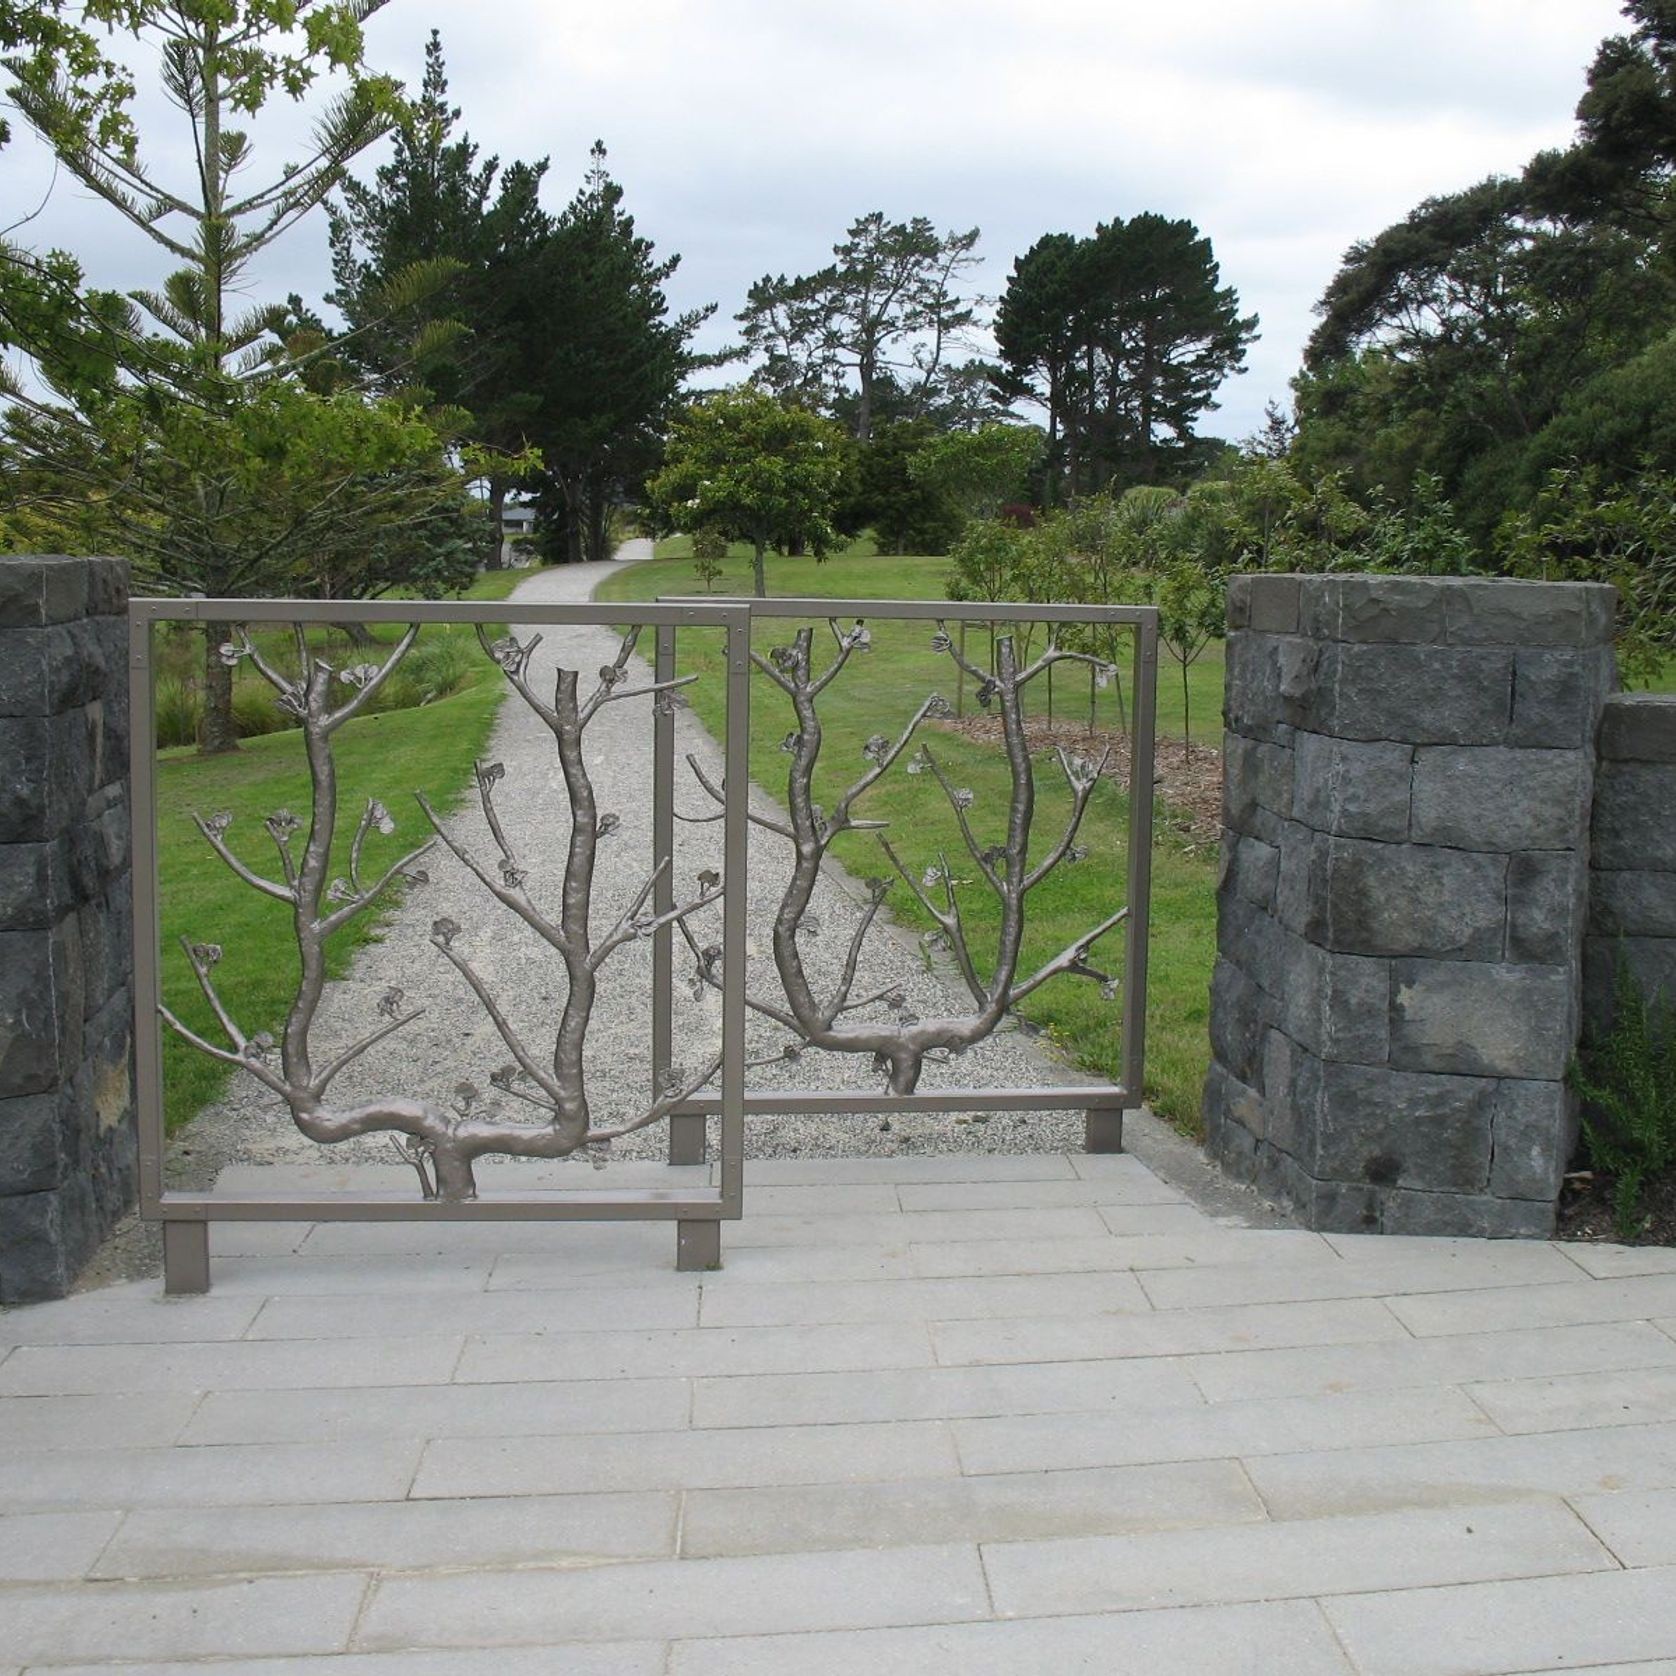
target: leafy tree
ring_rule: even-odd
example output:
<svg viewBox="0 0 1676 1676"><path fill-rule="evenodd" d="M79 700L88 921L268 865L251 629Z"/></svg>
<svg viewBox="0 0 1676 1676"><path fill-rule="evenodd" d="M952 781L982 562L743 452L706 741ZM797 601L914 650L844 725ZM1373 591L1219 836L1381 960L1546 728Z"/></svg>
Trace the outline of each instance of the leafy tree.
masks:
<svg viewBox="0 0 1676 1676"><path fill-rule="evenodd" d="M13 100L25 120L54 147L63 167L178 265L159 287L136 292L128 305L101 298L69 317L69 351L48 310L22 322L46 334L18 339L61 399L38 399L12 389L6 484L82 533L87 545L125 547L152 584L214 596L318 588L325 576L322 554L361 538L365 552L396 557L409 550L392 530L459 503L459 478L444 458L445 439L410 407L309 390L302 378L311 356L289 352L274 334L287 324L286 310L242 303L253 260L337 186L349 161L391 128L402 108L394 82L363 70L360 24L375 4L311 5L294 0L140 3L87 6L84 17L126 28L159 51L164 92L185 121L195 165L178 185L142 153L121 86L85 93L48 52L13 58ZM308 153L252 184L252 139L241 125L279 91L296 100L331 68L347 72L348 88L323 103ZM227 626L206 624L204 750L234 749L230 672L216 652ZM105 376L64 381L58 369L85 359L90 344L108 353Z"/></svg>
<svg viewBox="0 0 1676 1676"><path fill-rule="evenodd" d="M1047 409L1051 501L1059 491L1072 497L1113 483L1151 482L1190 475L1203 451L1194 429L1224 378L1239 369L1256 330L1256 317L1239 315L1237 293L1222 284L1210 243L1191 222L1149 214L1101 225L1089 239L1049 234L1018 260L995 319L1003 392Z"/></svg>
<svg viewBox="0 0 1676 1676"><path fill-rule="evenodd" d="M995 517L1004 504L1022 499L1043 451L1043 433L1036 427L1016 424L988 423L972 430L954 430L935 434L910 462L909 473L917 483L944 497L963 520Z"/></svg>
<svg viewBox="0 0 1676 1676"><path fill-rule="evenodd" d="M843 436L834 425L806 411L785 406L763 391L744 387L717 392L695 402L676 416L670 428L665 465L646 486L656 505L674 523L689 530L715 529L728 538L752 543L755 594L766 596L764 558L769 545L807 544L818 554L835 540L830 520L843 482Z"/></svg>
<svg viewBox="0 0 1676 1676"><path fill-rule="evenodd" d="M833 250L834 263L814 274L792 278L766 276L752 286L739 319L746 346L764 360L758 379L775 393L813 406L834 404L844 392L853 390L853 432L858 441L868 441L884 395L894 388L901 392L901 417L921 417L931 409L949 375L948 356L977 318L977 306L962 295L961 277L976 265L977 228L940 234L925 216L892 224L878 210L858 218Z"/></svg>
<svg viewBox="0 0 1676 1676"><path fill-rule="evenodd" d="M348 321L347 353L375 388L414 391L469 411L471 436L508 457L523 451L539 398L524 349L524 328L542 309L539 294L553 222L539 207L539 188L548 163L500 165L498 157L479 161L479 147L467 136L453 137L460 109L450 104L440 33L432 30L419 100L397 131L392 155L368 183L345 178L338 199L327 202L335 290L326 297ZM501 564L500 533L507 494L518 480L508 465L488 476L490 517L484 531L488 566ZM412 307L400 305L414 290L413 277L428 272L436 281Z"/></svg>
<svg viewBox="0 0 1676 1676"><path fill-rule="evenodd" d="M695 531L692 536L693 567L707 594L713 592L714 583L722 576L727 552L727 538L716 528L704 528Z"/></svg>
<svg viewBox="0 0 1676 1676"><path fill-rule="evenodd" d="M850 533L871 527L880 553L943 553L959 529L959 514L938 486L919 477L917 469L938 435L927 420L892 420L875 426L869 442L851 447L846 494L834 517L838 528Z"/></svg>
<svg viewBox="0 0 1676 1676"><path fill-rule="evenodd" d="M663 287L678 265L678 255L655 261L652 242L636 234L633 217L622 211L623 188L607 173L605 146L596 141L584 185L556 222L543 250L541 276L530 296L534 311L520 322L520 349L538 394L527 432L542 454L545 472L566 506L569 559L608 558L608 517L636 489L659 458L662 433L687 373L710 361L691 352L688 343L714 306L671 316Z"/></svg>

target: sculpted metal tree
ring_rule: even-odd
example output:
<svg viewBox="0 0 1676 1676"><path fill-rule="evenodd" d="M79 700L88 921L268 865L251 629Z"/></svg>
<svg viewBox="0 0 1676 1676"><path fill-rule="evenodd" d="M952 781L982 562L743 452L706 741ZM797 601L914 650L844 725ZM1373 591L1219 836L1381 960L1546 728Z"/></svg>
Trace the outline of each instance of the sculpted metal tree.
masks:
<svg viewBox="0 0 1676 1676"><path fill-rule="evenodd" d="M281 878L262 877L229 847L227 815L195 819L208 844L245 884L290 906L301 975L278 1041L243 1029L219 994L212 973L223 952L217 945L182 940L193 972L230 1045L224 1049L189 1028L166 1007L159 1008L167 1025L199 1050L246 1072L284 1102L303 1135L325 1144L386 1131L417 1172L424 1198L457 1201L475 1198L474 1160L488 1153L558 1159L658 1122L716 1075L719 1053L691 1078L677 1074L637 1116L613 1126L595 1126L584 1073L584 1049L601 969L618 949L721 900L724 886L715 872L702 873L696 896L659 914L646 907L670 863L660 863L597 942L591 928L596 851L619 817L599 810L583 752L583 733L606 704L648 696L660 704L695 677L630 686L627 666L640 631L631 629L585 699L575 670L559 669L552 702L539 698L528 681L530 658L542 638L492 640L478 628L485 651L553 736L570 807L571 825L557 917L534 902L526 887L528 872L496 807L495 788L505 774L500 763L477 764L477 792L498 856L486 863L454 835L422 795L417 799L436 834L368 881L361 869L368 834L395 830L384 803L369 799L350 842L346 864L334 861L338 792L332 736L365 707L412 647L419 629L410 626L384 661L337 669L311 652L300 624L294 627L299 677L273 667L246 633L221 648L226 663L250 660L300 725L314 796L299 854L302 820L281 809L263 823L277 850ZM311 1041L326 982L326 941L383 897L397 879L425 883L419 863L439 840L502 903L557 953L569 982L549 1055L540 1056L521 1039L485 981L456 943L463 929L449 917L433 922L430 941L475 993L514 1060L491 1076L494 1087L537 1108L543 1120L523 1123L476 1109L481 1096L469 1083L455 1089L451 1101L390 1095L342 1106L328 1099L332 1082L365 1052L422 1016L424 1008L402 1009L403 993L392 988L381 1003L382 1023L319 1065ZM333 701L334 683L349 694Z"/></svg>
<svg viewBox="0 0 1676 1676"><path fill-rule="evenodd" d="M972 792L954 785L920 732L925 721L950 714L948 702L934 692L920 704L896 740L874 734L863 747L868 769L826 810L814 800L813 783L824 740L816 701L871 639L862 621L845 631L832 621L837 653L824 670L814 670L812 628L752 662L788 697L798 726L782 742L791 759L786 788L787 822L752 814L752 822L789 840L795 861L774 922L773 949L785 1005L749 996L748 1006L793 1031L800 1043L834 1052L872 1054L893 1094L914 1093L928 1057L961 1053L990 1035L1017 1003L1060 973L1092 979L1114 994L1116 979L1088 964L1094 943L1128 919L1128 906L1118 909L1027 976L1018 976L1029 895L1059 864L1083 859L1076 838L1107 759L1091 762L1058 749L1056 756L1072 795L1064 831L1033 866L1029 858L1035 811L1035 783L1025 728L1024 693L1029 684L1059 662L1082 662L1109 678L1107 661L1060 646L1053 635L1041 656L1020 667L1012 635L997 636L993 672L967 662L940 621L931 645L976 682L978 702L1000 717L1009 782L1005 832L1001 842L985 845L971 823ZM840 832L872 830L890 866L937 928L930 936L951 954L974 1006L967 1014L918 1019L895 986L852 1000L863 947L897 879L871 878L868 901L850 937L839 977L831 992L818 995L798 942L811 927L810 905L823 862ZM980 973L961 908L960 886L944 853L917 878L882 831L887 823L856 818L855 804L918 742L906 772L931 774L950 804L965 848L1000 910L988 978ZM700 949L688 926L680 926L697 963L697 981L719 988L714 949ZM688 757L701 786L720 803L725 793ZM851 1015L880 1004L889 1015L880 1022L857 1022Z"/></svg>

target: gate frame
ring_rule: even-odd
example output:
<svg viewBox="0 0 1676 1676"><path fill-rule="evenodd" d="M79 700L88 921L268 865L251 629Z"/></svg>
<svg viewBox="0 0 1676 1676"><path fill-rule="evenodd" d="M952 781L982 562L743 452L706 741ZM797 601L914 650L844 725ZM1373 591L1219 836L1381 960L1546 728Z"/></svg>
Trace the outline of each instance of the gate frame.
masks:
<svg viewBox="0 0 1676 1676"><path fill-rule="evenodd" d="M1123 1113L1142 1104L1153 816L1159 614L1156 606L1002 602L971 602L840 598L664 595L658 603L683 606L706 601L747 609L754 620L919 621L958 624L1127 624L1134 630L1134 664L1130 726L1124 944L1119 1082L1053 1087L983 1089L957 1088L910 1094L772 1090L742 1093L744 1114L886 1114L946 1111L1083 1110L1086 1152L1122 1152ZM653 934L653 1077L661 1076L672 1056L673 926ZM658 717L654 729L654 859L671 854L674 828L674 730L672 718ZM707 1119L723 1110L715 1099L695 1098L676 1106L670 1117L670 1163L702 1163L707 1155ZM659 682L676 676L678 623L657 630L655 677ZM658 889L667 894L670 869L664 868Z"/></svg>
<svg viewBox="0 0 1676 1676"><path fill-rule="evenodd" d="M731 602L586 603L189 599L130 600L130 740L135 968L135 1046L140 1214L163 1225L166 1294L201 1293L209 1289L208 1225L212 1221L456 1221L675 1220L678 1270L720 1267L720 1224L743 1214L746 897L743 882L749 793L728 800L724 810L722 1033L720 1095L707 1104L723 1118L719 1182L709 1189L589 1191L451 1202L377 1193L241 1195L169 1191L162 1178L165 1149L161 1047L160 923L153 636L156 625L173 621L246 623L452 623L655 628L659 642L681 626L722 631L726 644L724 772L735 786L749 787L750 612ZM654 710L654 727L673 739L673 718ZM665 858L654 831L654 865Z"/></svg>

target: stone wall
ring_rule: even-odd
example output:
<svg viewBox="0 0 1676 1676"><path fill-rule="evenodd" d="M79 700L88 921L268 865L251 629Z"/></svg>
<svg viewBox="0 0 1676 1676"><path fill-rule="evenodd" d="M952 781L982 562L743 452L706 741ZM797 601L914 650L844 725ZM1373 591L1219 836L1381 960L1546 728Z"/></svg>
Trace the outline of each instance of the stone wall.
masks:
<svg viewBox="0 0 1676 1676"><path fill-rule="evenodd" d="M1265 576L1238 578L1230 589L1227 655L1225 833L1204 1124L1211 1155L1321 1229L1463 1235L1545 1235L1576 1124L1562 1076L1578 1034L1596 717L1614 678L1610 644L1613 592L1605 587L1467 579Z"/></svg>
<svg viewBox="0 0 1676 1676"><path fill-rule="evenodd" d="M1666 998L1676 1004L1676 695L1618 694L1608 700L1602 717L1592 831L1590 906L1585 962L1585 1024L1597 1030L1610 1024L1615 963L1621 957L1647 994L1662 989Z"/></svg>
<svg viewBox="0 0 1676 1676"><path fill-rule="evenodd" d="M136 1156L132 1086L132 927L129 850L126 565L116 560L0 556L0 1303L60 1296L136 1193Z"/></svg>

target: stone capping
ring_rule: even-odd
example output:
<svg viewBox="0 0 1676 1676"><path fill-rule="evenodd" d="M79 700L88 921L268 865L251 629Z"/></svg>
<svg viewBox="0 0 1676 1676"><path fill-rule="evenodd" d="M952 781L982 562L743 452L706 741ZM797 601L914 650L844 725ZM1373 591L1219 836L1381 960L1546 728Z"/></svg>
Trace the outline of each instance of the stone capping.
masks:
<svg viewBox="0 0 1676 1676"><path fill-rule="evenodd" d="M127 564L118 559L0 555L0 1304L62 1295L115 1220L135 1199L136 1177L132 1058L132 922L129 857Z"/></svg>
<svg viewBox="0 0 1676 1676"><path fill-rule="evenodd" d="M1215 1158L1322 1229L1472 1235L1545 1235L1575 1135L1575 1111L1562 1078L1578 1033L1597 720L1616 678L1610 647L1615 590L1590 584L1415 576L1259 574L1235 578L1229 585L1223 870L1218 892L1218 957L1211 1004L1212 1063L1204 1100L1207 1147Z"/></svg>

